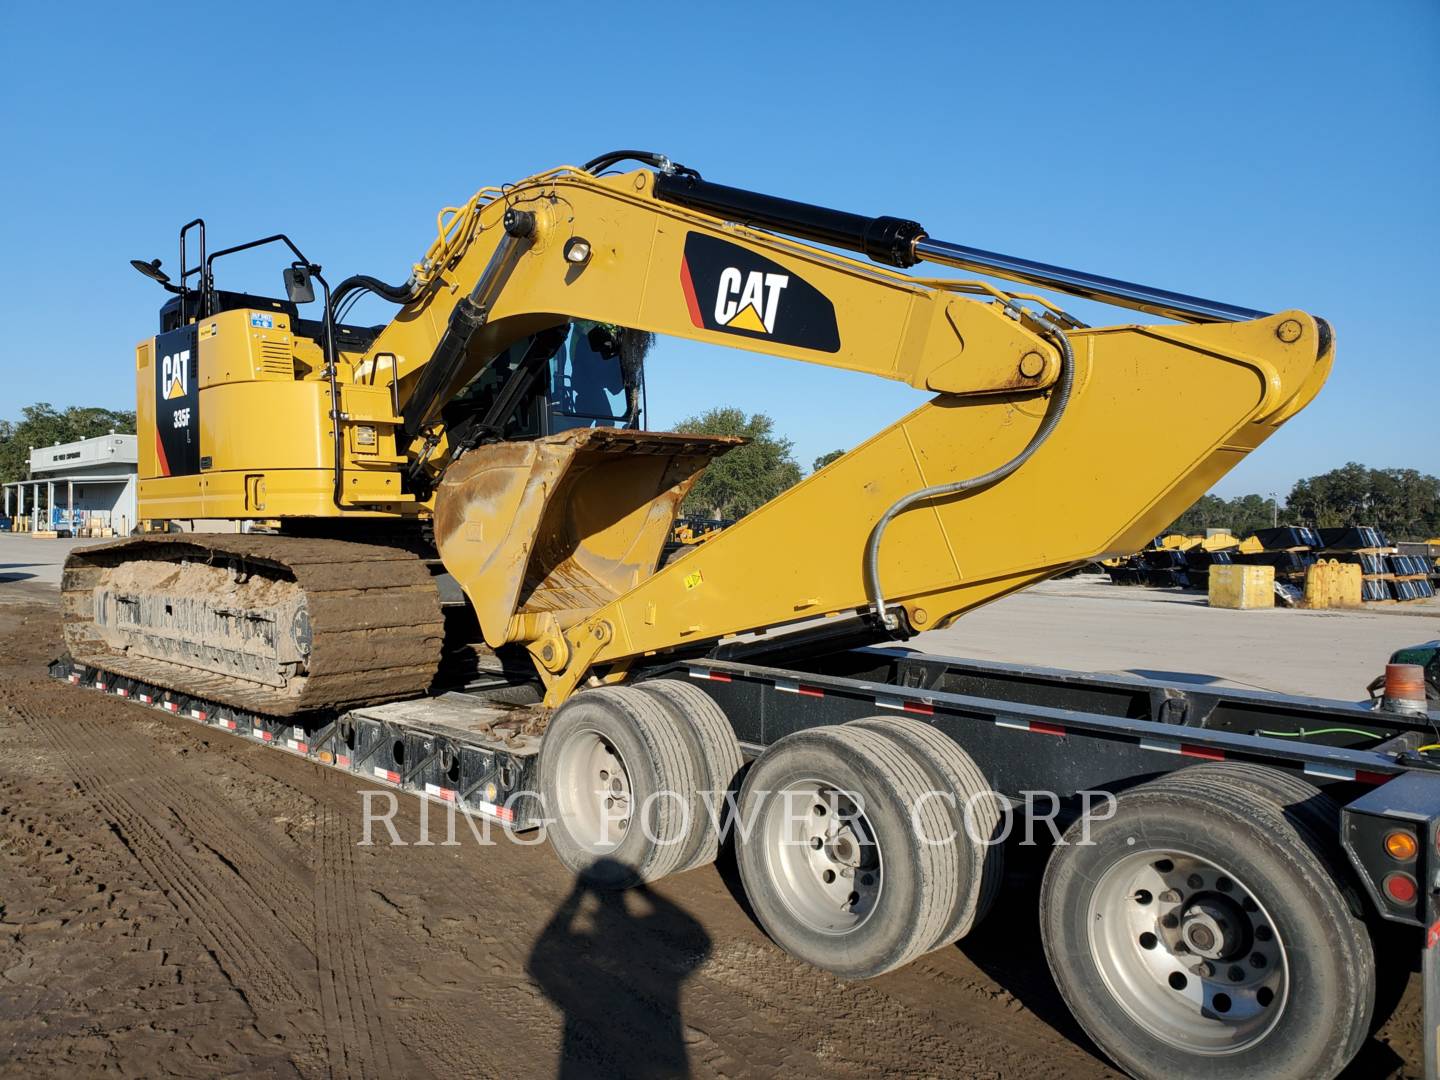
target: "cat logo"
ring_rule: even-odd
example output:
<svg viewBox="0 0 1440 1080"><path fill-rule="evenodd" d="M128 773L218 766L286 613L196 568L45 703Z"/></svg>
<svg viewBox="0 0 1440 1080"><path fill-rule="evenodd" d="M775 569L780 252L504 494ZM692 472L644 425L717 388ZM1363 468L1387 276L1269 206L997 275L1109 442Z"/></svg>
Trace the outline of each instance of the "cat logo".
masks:
<svg viewBox="0 0 1440 1080"><path fill-rule="evenodd" d="M188 371L191 352L187 349L162 358L161 384L163 396L167 401L185 397L188 391Z"/></svg>
<svg viewBox="0 0 1440 1080"><path fill-rule="evenodd" d="M726 267L720 274L714 312L716 322L724 326L773 335L781 293L789 283L789 276L784 274L766 273L756 270L743 274L737 267Z"/></svg>
<svg viewBox="0 0 1440 1080"><path fill-rule="evenodd" d="M793 270L743 245L693 231L687 235L680 267L680 290L693 325L697 328L833 354L841 348L834 307L827 297Z"/></svg>

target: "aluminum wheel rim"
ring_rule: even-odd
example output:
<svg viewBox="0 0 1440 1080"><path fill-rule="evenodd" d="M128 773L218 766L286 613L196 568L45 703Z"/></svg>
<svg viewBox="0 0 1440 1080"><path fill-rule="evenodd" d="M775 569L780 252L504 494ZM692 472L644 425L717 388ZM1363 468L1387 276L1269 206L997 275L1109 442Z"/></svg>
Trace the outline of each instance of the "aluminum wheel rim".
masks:
<svg viewBox="0 0 1440 1080"><path fill-rule="evenodd" d="M812 931L836 936L853 932L870 919L878 904L883 886L881 849L868 822L851 796L833 783L817 779L804 779L776 792L763 826L768 881L795 918Z"/></svg>
<svg viewBox="0 0 1440 1080"><path fill-rule="evenodd" d="M1213 862L1187 852L1155 849L1130 853L1105 870L1094 885L1086 923L1091 954L1110 994L1141 1027L1163 1042L1192 1053L1214 1055L1239 1052L1264 1038L1279 1020L1288 999L1288 965L1286 949L1268 911L1241 880Z"/></svg>
<svg viewBox="0 0 1440 1080"><path fill-rule="evenodd" d="M584 729L574 733L565 742L556 763L558 810L573 839L592 854L613 851L624 839L632 823L633 794L629 771L619 750L596 729Z"/></svg>

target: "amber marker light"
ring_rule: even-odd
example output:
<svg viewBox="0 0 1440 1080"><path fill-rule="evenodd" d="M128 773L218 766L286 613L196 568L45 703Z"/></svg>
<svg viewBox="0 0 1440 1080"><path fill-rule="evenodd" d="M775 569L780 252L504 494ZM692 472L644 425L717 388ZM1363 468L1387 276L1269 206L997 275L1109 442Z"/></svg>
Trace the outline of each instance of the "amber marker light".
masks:
<svg viewBox="0 0 1440 1080"><path fill-rule="evenodd" d="M1384 839L1384 847L1387 854L1398 861L1406 862L1414 859L1418 851L1418 843L1412 833L1404 830L1396 830L1388 833Z"/></svg>

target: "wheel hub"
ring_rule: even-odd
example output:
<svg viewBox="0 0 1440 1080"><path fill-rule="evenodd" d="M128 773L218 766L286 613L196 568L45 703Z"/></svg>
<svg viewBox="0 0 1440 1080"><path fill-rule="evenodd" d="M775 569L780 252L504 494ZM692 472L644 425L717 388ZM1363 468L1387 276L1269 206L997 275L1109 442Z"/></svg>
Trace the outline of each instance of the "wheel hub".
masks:
<svg viewBox="0 0 1440 1080"><path fill-rule="evenodd" d="M1178 937L1191 953L1209 960L1227 959L1240 954L1245 948L1249 925L1238 906L1221 897L1203 896L1190 901L1181 917Z"/></svg>
<svg viewBox="0 0 1440 1080"><path fill-rule="evenodd" d="M1177 851L1132 851L1103 871L1092 894L1089 921L1091 954L1110 994L1139 1024L1166 1043L1199 1054L1226 1054L1251 1046L1271 1030L1287 1003L1290 987L1285 949L1268 912L1250 890L1232 874L1204 858Z"/></svg>
<svg viewBox="0 0 1440 1080"><path fill-rule="evenodd" d="M865 818L845 794L832 785L815 779L792 784L782 792L765 824L766 843L776 855L770 862L773 881L788 907L805 924L822 933L848 933L864 922L877 905L882 885L882 856Z"/></svg>
<svg viewBox="0 0 1440 1080"><path fill-rule="evenodd" d="M591 852L599 853L613 849L624 839L631 823L633 803L629 772L617 748L598 731L576 732L561 752L558 765L560 809L574 837Z"/></svg>

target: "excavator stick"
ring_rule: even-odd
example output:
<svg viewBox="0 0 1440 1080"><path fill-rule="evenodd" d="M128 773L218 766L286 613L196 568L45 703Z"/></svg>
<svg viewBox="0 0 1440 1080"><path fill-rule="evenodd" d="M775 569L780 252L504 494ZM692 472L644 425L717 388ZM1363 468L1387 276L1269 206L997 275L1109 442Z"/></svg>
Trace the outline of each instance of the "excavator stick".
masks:
<svg viewBox="0 0 1440 1080"><path fill-rule="evenodd" d="M493 649L512 641L561 640L558 635L652 575L681 503L708 463L745 440L588 427L522 442L495 442L469 451L447 469L435 502L435 539L445 566L463 586L472 603L487 642ZM536 654L545 665L556 661L553 645L549 660Z"/></svg>

